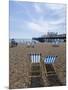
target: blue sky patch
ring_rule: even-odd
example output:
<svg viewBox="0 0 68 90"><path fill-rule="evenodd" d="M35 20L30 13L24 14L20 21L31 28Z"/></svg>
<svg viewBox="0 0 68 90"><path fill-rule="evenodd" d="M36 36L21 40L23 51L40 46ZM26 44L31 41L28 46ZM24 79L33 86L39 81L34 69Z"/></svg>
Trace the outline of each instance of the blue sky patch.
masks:
<svg viewBox="0 0 68 90"><path fill-rule="evenodd" d="M10 10L9 14L10 22L9 20L10 24L10 38L14 38L27 39L31 39L33 37L38 37L42 35L47 33L48 32L55 32L62 33L66 33L65 27L66 25L65 16L66 18L66 6L63 4L56 4L40 3L30 2L14 1L10 1L9 4L9 12Z"/></svg>

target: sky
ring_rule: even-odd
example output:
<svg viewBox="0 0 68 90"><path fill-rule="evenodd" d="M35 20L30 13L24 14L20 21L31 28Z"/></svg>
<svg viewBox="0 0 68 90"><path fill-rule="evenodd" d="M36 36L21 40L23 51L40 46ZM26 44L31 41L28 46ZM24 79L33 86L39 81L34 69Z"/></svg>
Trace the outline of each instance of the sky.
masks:
<svg viewBox="0 0 68 90"><path fill-rule="evenodd" d="M25 39L31 39L33 37L39 37L45 34L47 34L47 32L58 32L58 34L65 33L66 33L66 29L65 31L66 25L66 5L64 4L52 4L35 2L31 2L15 1L10 1L9 4L9 22L10 28L9 26L10 31L9 29L10 33L10 38Z"/></svg>

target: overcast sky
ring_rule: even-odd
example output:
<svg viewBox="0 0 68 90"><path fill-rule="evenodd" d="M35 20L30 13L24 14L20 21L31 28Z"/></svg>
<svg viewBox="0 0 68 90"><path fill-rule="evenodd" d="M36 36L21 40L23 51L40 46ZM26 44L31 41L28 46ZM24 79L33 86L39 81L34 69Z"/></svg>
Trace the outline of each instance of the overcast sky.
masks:
<svg viewBox="0 0 68 90"><path fill-rule="evenodd" d="M64 33L66 32L65 28L66 24L65 26L66 22L65 20L66 16L66 12L65 14L66 6L63 4L56 4L40 3L26 2L14 1L10 1L9 5L10 9L9 7L10 14L9 12L10 22L10 38L16 38L27 39L31 39L33 37L38 37L47 33L48 32L53 32Z"/></svg>

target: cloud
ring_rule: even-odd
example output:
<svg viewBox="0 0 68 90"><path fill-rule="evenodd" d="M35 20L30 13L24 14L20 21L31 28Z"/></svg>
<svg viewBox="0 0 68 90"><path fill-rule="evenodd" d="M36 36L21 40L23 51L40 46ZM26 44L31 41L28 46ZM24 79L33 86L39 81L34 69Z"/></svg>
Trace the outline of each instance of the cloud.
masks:
<svg viewBox="0 0 68 90"><path fill-rule="evenodd" d="M44 20L42 16L38 19L40 20L34 19L34 20L30 22L31 21L27 22L27 27L32 30L36 32L36 31L39 32L43 33L52 32L57 32L62 33L65 32L65 17L58 19L54 21L55 20ZM63 32L61 32L61 31L62 31Z"/></svg>
<svg viewBox="0 0 68 90"><path fill-rule="evenodd" d="M57 19L62 18L64 18L66 13L66 6L63 4L46 4L46 8L49 8L47 9L53 12L51 14L55 16L56 14L56 16L60 17ZM55 17L55 18L56 18L57 17Z"/></svg>
<svg viewBox="0 0 68 90"><path fill-rule="evenodd" d="M55 4L39 3L32 3L34 2L30 3L31 2L27 3L28 2L22 3L20 2L18 4L18 2L14 4L17 5L17 9L16 7L12 5L13 9L14 7L15 12L14 13L12 8L12 12L10 9L11 14L10 15L10 22L11 20L10 24L12 31L11 29L11 33L13 30L13 32L15 31L18 33L16 34L22 37L25 36L23 37L27 37L27 34L26 34L28 31L28 37L33 37L33 33L39 36L39 34L42 35L48 32L52 32L65 33L66 29L65 31L65 25L66 27L65 22L65 14L66 16L65 9L66 11L65 6L66 5L59 4ZM19 31L20 33L22 35L19 35Z"/></svg>
<svg viewBox="0 0 68 90"><path fill-rule="evenodd" d="M46 4L49 9L56 10L60 10L65 8L64 4Z"/></svg>
<svg viewBox="0 0 68 90"><path fill-rule="evenodd" d="M41 6L35 3L34 6L35 10L37 13L41 13L43 11L41 7L39 7Z"/></svg>

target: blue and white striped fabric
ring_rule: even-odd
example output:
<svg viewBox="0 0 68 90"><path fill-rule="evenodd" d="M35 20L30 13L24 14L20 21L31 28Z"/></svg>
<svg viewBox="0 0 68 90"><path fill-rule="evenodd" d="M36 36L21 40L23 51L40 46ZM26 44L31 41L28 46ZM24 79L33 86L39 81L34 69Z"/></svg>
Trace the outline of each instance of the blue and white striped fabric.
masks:
<svg viewBox="0 0 68 90"><path fill-rule="evenodd" d="M44 63L49 64L51 64L55 62L56 58L56 56L49 56L45 57Z"/></svg>

